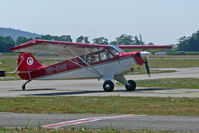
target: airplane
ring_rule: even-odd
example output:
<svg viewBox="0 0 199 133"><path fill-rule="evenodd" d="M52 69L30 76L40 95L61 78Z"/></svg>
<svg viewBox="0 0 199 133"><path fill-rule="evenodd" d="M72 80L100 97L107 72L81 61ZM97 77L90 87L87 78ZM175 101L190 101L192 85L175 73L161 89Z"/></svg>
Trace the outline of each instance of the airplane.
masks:
<svg viewBox="0 0 199 133"><path fill-rule="evenodd" d="M26 84L33 80L58 80L65 79L63 80L72 79L104 79L103 88L105 92L112 92L114 89L114 85L113 80L117 81L124 84L127 91L134 91L136 88L136 82L133 80L126 80L124 74L135 66L140 65L145 65L148 74L150 77L150 72L148 63L147 58L152 54L144 50L151 49L168 49L173 47L170 45L117 45L102 45L96 44L76 43L60 41L42 40L37 39L29 41L17 46L10 49L11 51L20 52L18 59L18 64L16 69L19 76L22 80L27 80L22 86L22 90L26 90L25 89ZM50 65L46 66L39 63L36 59L31 53L43 53L63 56L67 59L65 61ZM141 49L145 51L126 52L123 50L132 50L132 49L136 50ZM0 75L5 76L6 72L1 70Z"/></svg>

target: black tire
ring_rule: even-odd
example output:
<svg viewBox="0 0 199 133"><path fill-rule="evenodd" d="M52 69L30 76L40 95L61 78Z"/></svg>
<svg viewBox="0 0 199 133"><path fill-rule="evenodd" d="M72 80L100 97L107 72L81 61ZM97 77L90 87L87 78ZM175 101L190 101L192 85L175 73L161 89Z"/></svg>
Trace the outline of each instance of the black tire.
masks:
<svg viewBox="0 0 199 133"><path fill-rule="evenodd" d="M114 85L112 81L108 80L104 82L103 87L104 91L107 92L112 92L114 89Z"/></svg>
<svg viewBox="0 0 199 133"><path fill-rule="evenodd" d="M23 92L25 89L25 85L23 85L22 88Z"/></svg>
<svg viewBox="0 0 199 133"><path fill-rule="evenodd" d="M125 85L126 90L129 91L135 91L136 87L136 85L135 81L131 80L128 80L128 83L131 85L127 86L129 85Z"/></svg>

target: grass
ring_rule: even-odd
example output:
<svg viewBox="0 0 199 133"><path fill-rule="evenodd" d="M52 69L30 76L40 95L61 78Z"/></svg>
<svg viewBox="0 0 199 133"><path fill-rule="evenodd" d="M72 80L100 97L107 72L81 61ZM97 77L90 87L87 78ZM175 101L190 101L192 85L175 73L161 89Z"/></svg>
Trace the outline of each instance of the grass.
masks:
<svg viewBox="0 0 199 133"><path fill-rule="evenodd" d="M161 58L149 58L149 61L148 61L151 68L178 68L193 67L199 67L199 58L185 58L187 57L183 58L169 58L163 57Z"/></svg>
<svg viewBox="0 0 199 133"><path fill-rule="evenodd" d="M0 65L0 70L7 70L5 71L10 72L15 70L17 66L17 62L16 59L0 59L1 64ZM16 79L17 79L17 74L8 74L10 73L7 74L8 80L9 78Z"/></svg>
<svg viewBox="0 0 199 133"><path fill-rule="evenodd" d="M199 55L199 51L184 51L189 55Z"/></svg>
<svg viewBox="0 0 199 133"><path fill-rule="evenodd" d="M168 88L186 88L195 89L199 89L199 79L191 78L176 78L174 79L171 78L167 79L158 79L144 80L140 80L136 81L137 86L146 87L153 87Z"/></svg>
<svg viewBox="0 0 199 133"><path fill-rule="evenodd" d="M137 114L158 115L166 115L189 116L199 116L199 98L161 98L151 97L147 98L141 97L120 97L115 96L113 97L31 97L9 98L0 98L0 112L4 112L27 113L69 113L78 114L82 113L95 114Z"/></svg>
<svg viewBox="0 0 199 133"><path fill-rule="evenodd" d="M93 129L82 127L79 129L73 129L75 128L67 129L58 129L52 130L40 128L30 128L32 127L28 128L0 128L0 132L3 133L14 133L12 132L17 133L182 133L184 132L174 131L151 131L147 129L138 129L133 131L131 130L123 130L125 129L121 130L121 131L115 128L111 127L106 127L99 129Z"/></svg>
<svg viewBox="0 0 199 133"><path fill-rule="evenodd" d="M184 51L186 55L199 55L199 51ZM181 55L177 52L179 51L167 51L167 54L170 55Z"/></svg>

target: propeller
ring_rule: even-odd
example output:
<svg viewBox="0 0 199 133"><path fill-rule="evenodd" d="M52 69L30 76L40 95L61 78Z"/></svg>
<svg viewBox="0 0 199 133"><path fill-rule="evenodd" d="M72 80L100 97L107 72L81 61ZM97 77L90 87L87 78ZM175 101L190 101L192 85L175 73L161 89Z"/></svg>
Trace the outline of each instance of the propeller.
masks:
<svg viewBox="0 0 199 133"><path fill-rule="evenodd" d="M151 76L150 73L149 64L148 66L148 61L145 57L144 61L146 70L147 70L147 73L149 77Z"/></svg>
<svg viewBox="0 0 199 133"><path fill-rule="evenodd" d="M151 53L150 52L142 51L141 54L141 56L144 60L146 70L149 77L151 76L150 73L149 65L148 64L147 57L151 55Z"/></svg>

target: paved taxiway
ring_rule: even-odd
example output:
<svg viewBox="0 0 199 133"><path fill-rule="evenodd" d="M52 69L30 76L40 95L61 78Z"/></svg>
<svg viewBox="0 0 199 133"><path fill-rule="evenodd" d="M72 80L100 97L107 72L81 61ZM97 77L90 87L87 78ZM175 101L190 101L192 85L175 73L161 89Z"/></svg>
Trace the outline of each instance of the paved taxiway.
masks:
<svg viewBox="0 0 199 133"><path fill-rule="evenodd" d="M102 88L103 82L102 80L98 81L96 79L92 80L67 80L37 81L33 81L27 84L27 91L21 91L21 87L22 85L25 81L20 80L18 81L0 81L0 97L8 97L31 96L142 96L147 97L147 96L170 97L199 97L199 89L188 89L184 88L180 89L172 88L173 89L163 88L153 88L141 87L137 87L137 90L133 92L129 92L125 91L125 87L115 84L115 91L113 92L104 92ZM169 69L176 70L176 72L171 73L151 74L153 75L149 78L146 74L142 75L126 75L127 79L131 79L142 80L148 79L169 78L199 78L199 67L195 67L191 68L171 68Z"/></svg>
<svg viewBox="0 0 199 133"><path fill-rule="evenodd" d="M32 96L127 96L131 97L140 96L147 97L151 96L164 97L199 97L199 90L197 89L179 89L171 88L173 89L165 88L153 88L141 87L137 87L136 91L130 92L126 91L124 86L116 85L115 86L115 91L113 92L104 92L102 88L103 81L98 82L97 80L72 80L70 81L60 80L58 81L32 81L29 85L28 83L26 92L21 90L21 85L22 85L24 81L1 81L0 84L1 84L0 89L0 97L11 97Z"/></svg>
<svg viewBox="0 0 199 133"><path fill-rule="evenodd" d="M104 114L29 114L11 113L7 113L1 112L0 115L0 127L38 127L40 126L46 128L64 128L69 127L67 128L73 127L77 128L86 127L97 129L105 127L112 127L116 128L120 130L125 129L131 129L129 130L148 128L146 129L153 130L166 130L189 131L199 131L199 127L198 125L199 121L199 117L177 116L160 116L140 115L136 115L130 114L132 115ZM53 125L50 124L55 124Z"/></svg>

